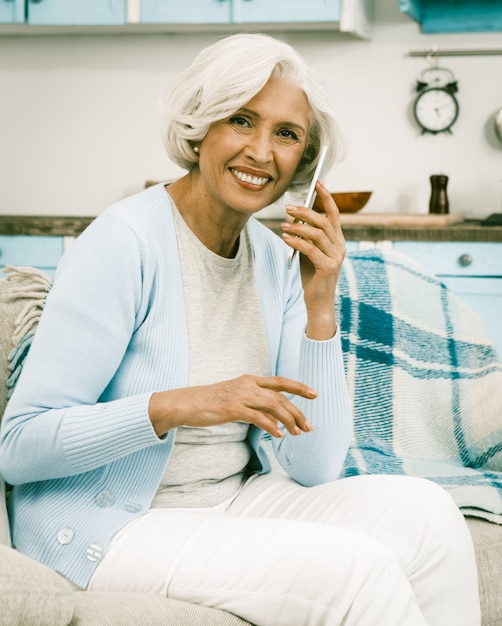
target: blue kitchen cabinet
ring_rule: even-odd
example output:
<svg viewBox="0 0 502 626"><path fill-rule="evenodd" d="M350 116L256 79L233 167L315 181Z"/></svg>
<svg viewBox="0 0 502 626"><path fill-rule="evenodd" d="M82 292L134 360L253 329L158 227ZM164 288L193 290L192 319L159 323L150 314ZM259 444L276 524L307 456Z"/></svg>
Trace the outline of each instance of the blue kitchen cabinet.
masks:
<svg viewBox="0 0 502 626"><path fill-rule="evenodd" d="M0 24L23 23L25 20L25 0L0 0Z"/></svg>
<svg viewBox="0 0 502 626"><path fill-rule="evenodd" d="M0 269L6 265L27 266L35 267L53 276L58 263L64 251L64 238L61 236L40 236L18 235L0 235Z"/></svg>
<svg viewBox="0 0 502 626"><path fill-rule="evenodd" d="M264 26L268 24L286 25L297 24L298 28L305 29L308 24L350 32L367 38L369 34L369 0L352 0L348 3L341 0L187 0L183 3L171 2L160 0L141 0L141 9L140 22L152 24L192 24L197 25L218 24L222 25L243 24L259 24Z"/></svg>
<svg viewBox="0 0 502 626"><path fill-rule="evenodd" d="M323 21L338 21L340 16L340 0L210 0L187 0L183 3L171 3L161 0L141 0L141 22L146 23L183 23L212 24L251 23Z"/></svg>
<svg viewBox="0 0 502 626"><path fill-rule="evenodd" d="M500 357L502 358L502 326L501 322L502 306L502 243L468 242L434 242L393 242L393 248L402 252L415 260L427 269L438 276L442 282L458 295L482 318Z"/></svg>
<svg viewBox="0 0 502 626"><path fill-rule="evenodd" d="M324 21L339 22L341 14L341 0L312 0L308 1L302 0L233 0L233 22L238 23L281 22L285 23L298 22L320 22Z"/></svg>
<svg viewBox="0 0 502 626"><path fill-rule="evenodd" d="M502 31L502 0L400 0L399 4L401 11L409 16L420 24L421 31L425 33L481 32Z"/></svg>
<svg viewBox="0 0 502 626"><path fill-rule="evenodd" d="M167 2L164 0L141 0L141 23L185 24L226 24L231 22L232 10L232 0L185 0L185 2Z"/></svg>
<svg viewBox="0 0 502 626"><path fill-rule="evenodd" d="M127 0L87 0L83 3L79 0L27 0L27 22L31 25L120 25L126 23L126 8Z"/></svg>

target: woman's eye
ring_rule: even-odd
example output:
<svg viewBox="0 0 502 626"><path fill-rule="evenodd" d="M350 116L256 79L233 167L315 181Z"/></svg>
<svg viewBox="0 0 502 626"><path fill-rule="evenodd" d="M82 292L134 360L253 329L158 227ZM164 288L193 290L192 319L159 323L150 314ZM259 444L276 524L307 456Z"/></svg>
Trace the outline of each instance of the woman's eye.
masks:
<svg viewBox="0 0 502 626"><path fill-rule="evenodd" d="M281 129L279 132L280 137L284 138L285 139L290 139L296 141L298 140L298 135L293 131L289 129Z"/></svg>
<svg viewBox="0 0 502 626"><path fill-rule="evenodd" d="M242 116L237 115L235 116L234 116L229 119L229 123L240 126L250 126L249 122L246 118Z"/></svg>

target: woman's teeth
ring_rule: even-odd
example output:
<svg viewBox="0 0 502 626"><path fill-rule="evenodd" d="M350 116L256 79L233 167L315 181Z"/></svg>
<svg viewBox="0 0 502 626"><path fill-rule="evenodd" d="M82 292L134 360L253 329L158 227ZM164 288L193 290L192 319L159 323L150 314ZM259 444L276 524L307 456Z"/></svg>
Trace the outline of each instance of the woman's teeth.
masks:
<svg viewBox="0 0 502 626"><path fill-rule="evenodd" d="M232 168L231 169L232 173L240 180L244 182L259 186L263 185L268 182L269 178L260 177L254 176L240 172Z"/></svg>

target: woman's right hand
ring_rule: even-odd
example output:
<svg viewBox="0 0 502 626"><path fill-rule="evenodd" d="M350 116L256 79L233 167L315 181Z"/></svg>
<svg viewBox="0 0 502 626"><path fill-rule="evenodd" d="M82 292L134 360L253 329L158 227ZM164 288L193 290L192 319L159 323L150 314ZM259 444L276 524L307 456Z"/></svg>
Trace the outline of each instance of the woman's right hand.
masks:
<svg viewBox="0 0 502 626"><path fill-rule="evenodd" d="M304 432L309 432L314 429L302 413L283 393L289 393L313 400L317 396L317 392L303 383L279 376L262 377L250 375L243 375L237 378L209 385L197 386L154 393L150 398L149 415L156 434L160 437L170 430L179 426L204 427L236 421L251 423L275 437L283 437L282 424L291 435L297 436Z"/></svg>

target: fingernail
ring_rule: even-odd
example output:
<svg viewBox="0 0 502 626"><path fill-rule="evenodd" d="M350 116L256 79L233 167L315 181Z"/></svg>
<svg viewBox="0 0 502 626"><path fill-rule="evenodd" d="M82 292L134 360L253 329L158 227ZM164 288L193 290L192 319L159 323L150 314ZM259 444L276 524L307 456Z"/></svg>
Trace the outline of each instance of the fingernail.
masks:
<svg viewBox="0 0 502 626"><path fill-rule="evenodd" d="M287 212L291 213L295 213L297 210L297 208L295 206L291 205L287 205L286 208Z"/></svg>
<svg viewBox="0 0 502 626"><path fill-rule="evenodd" d="M313 431L314 429L313 425L310 422L306 421L305 424L305 430L309 432Z"/></svg>
<svg viewBox="0 0 502 626"><path fill-rule="evenodd" d="M301 434L301 431L299 427L297 426L295 426L293 430L293 435L297 436Z"/></svg>

